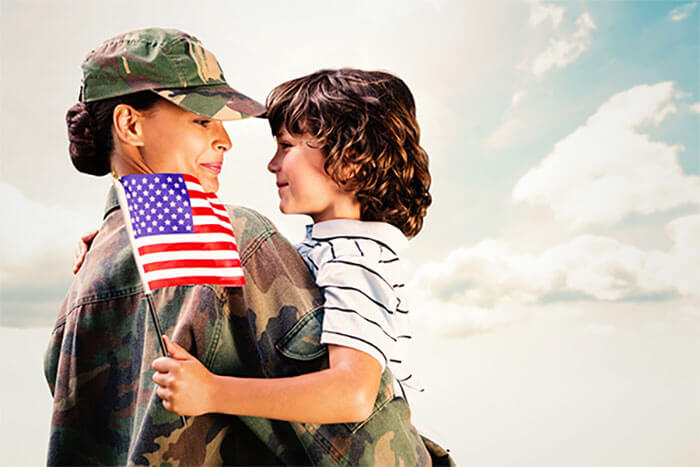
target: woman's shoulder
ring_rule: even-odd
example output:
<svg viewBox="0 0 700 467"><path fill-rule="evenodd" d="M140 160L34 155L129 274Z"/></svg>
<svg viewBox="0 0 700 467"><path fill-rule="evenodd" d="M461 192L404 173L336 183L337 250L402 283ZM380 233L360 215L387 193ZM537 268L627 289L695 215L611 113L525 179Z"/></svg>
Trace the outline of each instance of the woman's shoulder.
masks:
<svg viewBox="0 0 700 467"><path fill-rule="evenodd" d="M278 232L273 223L266 217L258 212L248 207L226 204L225 205L234 230L234 234L239 242L248 241L249 239L257 237L262 234L272 234Z"/></svg>

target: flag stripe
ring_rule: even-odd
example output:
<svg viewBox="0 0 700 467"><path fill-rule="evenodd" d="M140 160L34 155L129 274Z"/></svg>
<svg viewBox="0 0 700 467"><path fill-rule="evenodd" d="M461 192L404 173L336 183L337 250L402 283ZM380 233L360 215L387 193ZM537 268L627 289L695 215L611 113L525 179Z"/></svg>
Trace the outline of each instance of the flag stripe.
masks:
<svg viewBox="0 0 700 467"><path fill-rule="evenodd" d="M229 268L240 267L240 261L237 259L181 259L161 261L152 261L151 257L149 263L145 264L144 267L145 273L167 269L188 268L215 268L219 267L224 268Z"/></svg>
<svg viewBox="0 0 700 467"><path fill-rule="evenodd" d="M200 277L194 276L192 277L182 277L174 279L165 279L149 281L149 286L152 290L165 287L177 286L185 284L189 285L204 284L211 284L224 286L237 287L245 285L245 281L243 277L237 277L229 278L217 276L202 276Z"/></svg>
<svg viewBox="0 0 700 467"><path fill-rule="evenodd" d="M214 243L225 242L235 244L230 235L219 233L207 233L205 234L199 234L196 238L191 234L180 234L158 235L143 237L136 239L135 243L138 248L153 245L168 243L175 244L190 243L196 240L194 243L199 243L216 242Z"/></svg>
<svg viewBox="0 0 700 467"><path fill-rule="evenodd" d="M233 259L240 260L237 251L228 249L230 250L217 250L169 251L144 255L141 257L147 262L154 262L169 261L179 259L185 260L196 259L214 260L227 259Z"/></svg>
<svg viewBox="0 0 700 467"><path fill-rule="evenodd" d="M219 225L227 228L231 231L231 225L229 220L223 221L218 217L213 216L193 216L193 223L196 225Z"/></svg>
<svg viewBox="0 0 700 467"><path fill-rule="evenodd" d="M228 234L232 235L233 233L231 227L227 227L220 225L194 225L194 234L205 233L221 233Z"/></svg>
<svg viewBox="0 0 700 467"><path fill-rule="evenodd" d="M237 251L234 244L230 242L185 242L181 243L157 244L141 246L137 251L142 255L166 252L186 252L189 250L195 250L203 253L208 251L227 250L233 249Z"/></svg>
<svg viewBox="0 0 700 467"><path fill-rule="evenodd" d="M216 217L223 222L230 223L230 219L228 217L221 214L208 207L192 207L192 212L194 216L212 216Z"/></svg>
<svg viewBox="0 0 700 467"><path fill-rule="evenodd" d="M217 275L232 277L242 276L243 273L240 267L222 268L204 268L179 268L168 270L152 271L145 274L146 278L149 282L155 280L170 277L205 277Z"/></svg>

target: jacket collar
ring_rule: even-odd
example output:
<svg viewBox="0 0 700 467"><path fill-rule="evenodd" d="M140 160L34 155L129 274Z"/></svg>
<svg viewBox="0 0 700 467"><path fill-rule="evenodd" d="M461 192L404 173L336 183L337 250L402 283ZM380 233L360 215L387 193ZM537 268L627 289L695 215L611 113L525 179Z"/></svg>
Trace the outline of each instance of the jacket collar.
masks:
<svg viewBox="0 0 700 467"><path fill-rule="evenodd" d="M114 186L110 186L107 197L107 201L106 201L103 219L104 219L114 210L120 208L119 203L118 196L116 190Z"/></svg>

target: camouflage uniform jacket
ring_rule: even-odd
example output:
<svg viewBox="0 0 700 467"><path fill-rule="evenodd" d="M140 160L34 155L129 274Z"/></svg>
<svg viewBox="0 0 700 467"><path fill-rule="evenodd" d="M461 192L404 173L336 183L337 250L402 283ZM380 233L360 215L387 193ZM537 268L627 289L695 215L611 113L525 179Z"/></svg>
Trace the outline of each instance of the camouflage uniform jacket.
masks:
<svg viewBox="0 0 700 467"><path fill-rule="evenodd" d="M218 414L188 417L184 428L178 416L164 409L155 392L151 363L160 353L115 193L111 189L102 226L60 310L45 357L45 374L54 398L48 459L49 465L226 465L239 464L334 465L418 465L428 463L427 445L435 463L452 462L446 452L421 437L410 424L410 414L403 398L394 397L391 373L385 371L373 414L364 423L315 425ZM294 249L264 217L246 208L228 207L248 285L242 288L222 288L214 286L183 286L155 290L153 297L163 331L202 361L214 374L258 377L284 377L327 368L326 347L319 343L322 299L305 264Z"/></svg>

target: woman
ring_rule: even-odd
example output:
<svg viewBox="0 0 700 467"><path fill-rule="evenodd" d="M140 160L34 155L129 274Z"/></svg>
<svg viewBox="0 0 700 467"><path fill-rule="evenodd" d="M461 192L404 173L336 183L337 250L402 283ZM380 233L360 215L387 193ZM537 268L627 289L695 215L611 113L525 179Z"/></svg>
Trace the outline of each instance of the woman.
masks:
<svg viewBox="0 0 700 467"><path fill-rule="evenodd" d="M48 464L155 464L178 461L188 465L244 463L309 464L306 453L289 425L261 419L245 420L218 415L189 418L184 430L178 417L165 410L156 395L150 365L158 354L157 334L151 327L140 281L114 190L110 190L103 224L62 305L45 359L45 373L54 397ZM71 159L78 170L92 175L173 172L195 175L206 191L217 191L223 155L232 145L221 121L261 114L263 106L228 87L214 56L193 37L175 30L151 29L125 33L107 41L91 53L83 64L83 84L79 102L67 114ZM186 348L217 373L262 376L281 365L281 357L274 358L274 344L321 300L297 253L264 217L244 208L229 208L248 286L244 288L220 288L213 286L181 286L155 290L153 297L164 332ZM285 362L281 371L298 372L302 366Z"/></svg>
<svg viewBox="0 0 700 467"><path fill-rule="evenodd" d="M46 355L45 372L54 396L49 464L248 464L322 465L401 462L402 454L389 428L400 420L410 423L405 404L388 404L394 397L391 372L384 372L371 416L363 423L319 425L210 414L189 418L183 428L177 416L164 409L152 380L151 362L158 356L157 334L151 328L123 219L114 192L110 190L104 222L64 302ZM231 146L220 120L260 114L262 106L228 87L213 56L194 38L178 31L151 29L124 34L106 42L85 59L81 102L67 113L73 164L82 172L98 175L167 172L187 173L198 178L205 190L216 191L224 152ZM207 285L165 288L153 292L163 331L215 374L254 377L285 377L328 368L326 348L319 343L322 299L303 260L264 217L244 208L229 208L247 284L244 288L223 288ZM444 450L429 444L433 462L448 459Z"/></svg>

